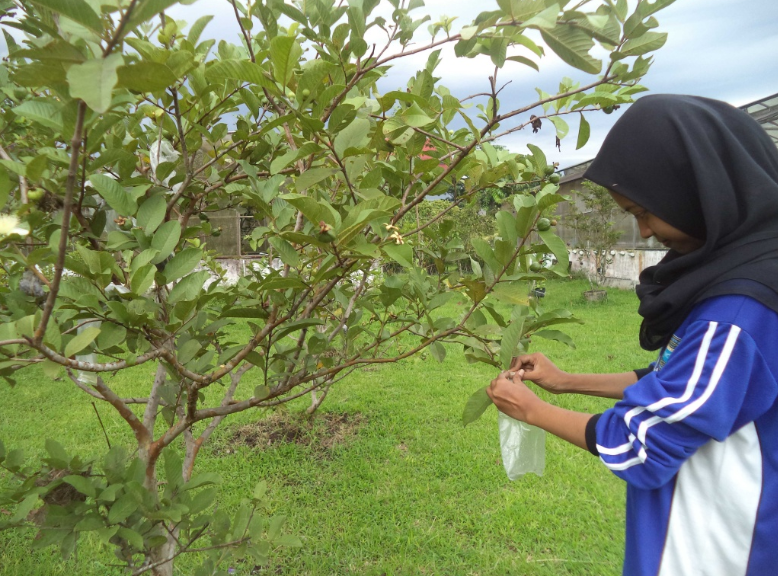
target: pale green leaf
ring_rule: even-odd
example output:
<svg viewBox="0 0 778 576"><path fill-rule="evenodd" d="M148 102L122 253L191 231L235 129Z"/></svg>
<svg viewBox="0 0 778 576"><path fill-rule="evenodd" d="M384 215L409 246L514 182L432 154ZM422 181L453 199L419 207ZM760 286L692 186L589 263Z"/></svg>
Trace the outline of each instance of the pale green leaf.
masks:
<svg viewBox="0 0 778 576"><path fill-rule="evenodd" d="M211 64L206 70L205 74L207 79L213 83L221 82L225 80L236 80L242 82L246 82L270 89L275 90L276 88L272 81L266 77L262 68L258 65L252 62L245 60L219 60Z"/></svg>
<svg viewBox="0 0 778 576"><path fill-rule="evenodd" d="M290 36L277 36L270 41L270 59L272 66L274 77L276 81L285 86L289 83L295 69L302 54L302 48L295 38Z"/></svg>
<svg viewBox="0 0 778 576"><path fill-rule="evenodd" d="M593 40L583 31L564 24L551 29L541 29L541 35L548 46L564 61L574 67L591 74L596 74L600 72L602 63L588 54L593 45Z"/></svg>
<svg viewBox="0 0 778 576"><path fill-rule="evenodd" d="M184 276L194 270L200 262L202 258L202 250L195 248L186 248L177 254L165 265L164 272L165 278L167 282L172 282Z"/></svg>
<svg viewBox="0 0 778 576"><path fill-rule="evenodd" d="M413 268L413 252L411 247L406 244L401 245L387 244L381 248L390 258L405 268Z"/></svg>
<svg viewBox="0 0 778 576"><path fill-rule="evenodd" d="M142 295L146 293L153 284L156 268L153 264L147 264L137 269L130 277L130 285L131 291L135 294Z"/></svg>
<svg viewBox="0 0 778 576"><path fill-rule="evenodd" d="M529 27L533 27L539 29L552 29L556 26L557 20L560 10L559 4L554 4L524 22L524 26Z"/></svg>
<svg viewBox="0 0 778 576"><path fill-rule="evenodd" d="M85 0L30 0L35 4L49 9L56 13L63 15L93 31L99 33L103 32L103 26L99 15L90 6Z"/></svg>
<svg viewBox="0 0 778 576"><path fill-rule="evenodd" d="M119 67L117 71L118 77L118 86L138 92L153 92L163 90L169 86L173 85L177 80L176 76L170 68L164 64L150 61L142 61L131 65Z"/></svg>
<svg viewBox="0 0 778 576"><path fill-rule="evenodd" d="M97 344L100 349L107 349L125 342L127 331L123 326L108 322L104 322L101 327L101 331L97 339Z"/></svg>
<svg viewBox="0 0 778 576"><path fill-rule="evenodd" d="M415 101L409 108L402 113L399 117L404 125L417 128L425 126L433 122L433 119L428 116Z"/></svg>
<svg viewBox="0 0 778 576"><path fill-rule="evenodd" d="M176 220L171 220L161 225L154 235L151 242L151 247L159 251L159 254L152 259L152 264L157 264L165 260L174 250L180 240L181 232L181 224Z"/></svg>
<svg viewBox="0 0 778 576"><path fill-rule="evenodd" d="M157 229L164 219L167 205L165 197L161 195L157 195L145 200L138 210L137 217L138 225L143 229L145 233L150 235Z"/></svg>
<svg viewBox="0 0 778 576"><path fill-rule="evenodd" d="M181 0L140 0L137 4L135 9L132 14L128 28L136 26L142 22L148 20L153 17L162 12L171 6L179 2Z"/></svg>
<svg viewBox="0 0 778 576"><path fill-rule="evenodd" d="M503 368L506 369L510 368L512 358L522 336L525 319L525 317L519 317L514 320L506 327L502 331L502 337L500 347L500 361Z"/></svg>
<svg viewBox="0 0 778 576"><path fill-rule="evenodd" d="M107 176L100 174L93 174L89 179L92 185L111 207L120 215L126 217L133 217L137 209L136 201L133 196L126 191L117 181Z"/></svg>
<svg viewBox="0 0 778 576"><path fill-rule="evenodd" d="M168 301L173 304L180 301L190 301L196 299L201 293L203 286L210 274L206 271L198 271L187 276L180 280L172 289L168 297Z"/></svg>
<svg viewBox="0 0 778 576"><path fill-rule="evenodd" d="M649 31L638 37L627 41L620 50L621 56L639 56L659 49L664 45L667 39L667 33L661 33Z"/></svg>
<svg viewBox="0 0 778 576"><path fill-rule="evenodd" d="M300 265L299 255L292 245L287 241L282 238L274 236L269 239L269 242L276 250L283 263L296 268Z"/></svg>
<svg viewBox="0 0 778 576"><path fill-rule="evenodd" d="M556 129L556 136L561 140L567 135L569 131L569 127L565 120L558 116L551 116L547 119L552 122Z"/></svg>
<svg viewBox="0 0 778 576"><path fill-rule="evenodd" d="M576 149L580 149L587 143L590 136L590 125L582 113L580 119L578 138L577 141Z"/></svg>
<svg viewBox="0 0 778 576"><path fill-rule="evenodd" d="M200 36L209 22L214 18L214 15L206 15L199 18L191 27L189 31L187 39L194 45L197 46Z"/></svg>
<svg viewBox="0 0 778 576"><path fill-rule="evenodd" d="M338 133L334 140L334 148L336 153L340 156L349 148L358 148L364 146L367 142L367 137L370 130L370 124L369 120L361 118L357 118L345 128Z"/></svg>
<svg viewBox="0 0 778 576"><path fill-rule="evenodd" d="M13 113L17 115L28 119L59 132L63 130L62 118L59 108L52 103L43 101L27 100L22 103L18 106L12 109Z"/></svg>
<svg viewBox="0 0 778 576"><path fill-rule="evenodd" d="M96 111L102 113L106 112L110 106L112 98L112 92L118 81L117 69L123 62L122 54L112 54L104 58L98 58L71 66L67 73L67 78L70 89L70 95L74 98L80 98L91 108Z"/></svg>
<svg viewBox="0 0 778 576"><path fill-rule="evenodd" d="M99 334L101 330L97 327L91 326L86 328L70 340L66 346L64 354L67 357L72 357L84 349L92 343Z"/></svg>
<svg viewBox="0 0 778 576"><path fill-rule="evenodd" d="M564 241L557 236L551 230L537 231L543 243L548 247L557 258L557 263L551 269L560 276L567 276L569 265L569 256L568 249Z"/></svg>

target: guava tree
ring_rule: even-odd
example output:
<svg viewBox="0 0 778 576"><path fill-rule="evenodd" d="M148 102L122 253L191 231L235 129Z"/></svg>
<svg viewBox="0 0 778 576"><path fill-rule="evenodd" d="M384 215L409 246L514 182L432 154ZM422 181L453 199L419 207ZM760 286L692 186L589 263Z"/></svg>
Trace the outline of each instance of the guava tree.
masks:
<svg viewBox="0 0 778 576"><path fill-rule="evenodd" d="M571 201L564 219L566 225L574 229L576 233L577 246L583 253L580 257L586 256L594 260L594 277L598 285L604 285L608 268L613 261L610 252L622 234L620 230L615 229L615 219L620 213L620 209L606 188L589 181L583 181L583 190L576 190L577 197L582 207Z"/></svg>
<svg viewBox="0 0 778 576"><path fill-rule="evenodd" d="M132 458L116 447L100 463L86 464L54 441L48 441L44 472L26 466L22 452L0 449L0 463L20 480L3 505L15 510L2 527L24 525L34 515L40 527L36 546L55 545L70 554L82 532L94 532L133 573L170 574L179 554L202 553L201 573L217 572L227 559L249 555L260 564L274 546L298 544L280 531L281 520L264 517L261 485L232 518L214 507L214 476L193 474L197 452L227 415L275 405L312 393L314 410L337 382L365 365L393 362L427 348L442 362L446 343L460 343L468 359L504 366L533 333L571 318L565 311L545 312L523 304L533 254L555 252L560 273L567 273L567 248L550 230L541 231L539 245L527 241L539 218L561 200L542 150L519 154L493 147L494 140L546 119L561 139L568 131L565 115L581 116L579 147L589 138L584 113L630 102L651 62L645 55L665 43L653 14L673 0L639 1L631 14L626 1L503 0L457 32L450 17L436 22L416 16L421 0L356 0L336 3L328 0L224 2L235 15L236 44L202 39L210 15L188 26L164 15L175 0L2 0L0 17L10 52L0 71L3 104L0 125L0 254L4 274L0 297L0 375L10 382L19 370L41 370L47 377L66 376L92 400L104 401L125 420L137 443ZM418 233L447 218L448 207L401 235L398 223L427 198L462 184L461 202L483 189L520 181L533 185L495 216L499 238L492 243L474 241L473 274L459 275L456 251L438 252L442 264L434 275L416 265L412 248ZM235 283L227 283L210 247L211 216L229 208L252 214L261 222L250 238L266 258ZM538 100L506 108L498 95L514 67L534 67L547 49L593 78L583 86L565 78L554 95L539 90ZM442 46L451 44L458 57L481 58L494 69L473 113L434 76ZM427 61L404 85L388 91L377 87L395 62L422 54ZM112 376L145 364L155 368L143 395L129 397ZM429 237L428 249L446 248L450 226L440 224ZM455 317L440 307L458 293L470 302ZM52 503L53 491L69 486L80 495L65 505ZM399 355L393 344L403 334L417 343ZM589 54L596 43L608 54L604 62ZM171 444L183 438L183 457Z"/></svg>

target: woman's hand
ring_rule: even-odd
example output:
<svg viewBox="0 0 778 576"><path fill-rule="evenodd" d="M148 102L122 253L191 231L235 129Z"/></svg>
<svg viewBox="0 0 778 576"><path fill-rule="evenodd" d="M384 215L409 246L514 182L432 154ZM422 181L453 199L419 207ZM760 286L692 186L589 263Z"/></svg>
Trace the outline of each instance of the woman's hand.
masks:
<svg viewBox="0 0 778 576"><path fill-rule="evenodd" d="M497 378L493 380L487 389L487 393L499 410L517 420L530 423L531 413L538 405L543 403L523 382L524 371L520 370L516 372L507 371L501 372Z"/></svg>
<svg viewBox="0 0 778 576"><path fill-rule="evenodd" d="M517 357L513 359L510 371L518 372L523 371L523 379L529 380L544 389L554 394L561 394L569 391L568 388L569 374L561 370L542 353L534 353Z"/></svg>

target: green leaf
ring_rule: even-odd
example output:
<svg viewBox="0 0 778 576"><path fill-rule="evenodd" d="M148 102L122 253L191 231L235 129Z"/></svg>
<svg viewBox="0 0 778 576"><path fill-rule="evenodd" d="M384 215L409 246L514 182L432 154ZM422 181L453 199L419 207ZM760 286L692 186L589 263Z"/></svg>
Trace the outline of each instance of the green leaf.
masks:
<svg viewBox="0 0 778 576"><path fill-rule="evenodd" d="M269 239L269 242L276 250L283 263L295 268L300 265L299 255L292 245L282 238L275 236Z"/></svg>
<svg viewBox="0 0 778 576"><path fill-rule="evenodd" d="M413 251L410 245L404 244L403 245L388 244L382 247L382 249L390 258L405 268L413 268Z"/></svg>
<svg viewBox="0 0 778 576"><path fill-rule="evenodd" d="M285 87L291 79L295 69L302 54L302 48L295 38L291 36L277 36L270 41L270 59L272 66L274 78Z"/></svg>
<svg viewBox="0 0 778 576"><path fill-rule="evenodd" d="M37 505L39 501L38 493L27 495L17 508L14 514L9 521L12 524L26 519L29 514Z"/></svg>
<svg viewBox="0 0 778 576"><path fill-rule="evenodd" d="M262 68L258 65L252 62L245 60L230 60L218 60L207 68L205 74L207 79L212 83L217 83L226 80L234 80L251 83L272 90L276 90L276 87L270 79L266 77Z"/></svg>
<svg viewBox="0 0 778 576"><path fill-rule="evenodd" d="M197 46L200 36L209 22L214 18L214 15L207 15L199 18L191 27L189 31L187 39L194 45Z"/></svg>
<svg viewBox="0 0 778 576"><path fill-rule="evenodd" d="M356 118L345 128L338 133L334 140L334 148L336 153L340 156L349 148L359 148L365 145L367 141L367 137L371 126L369 120L361 118Z"/></svg>
<svg viewBox="0 0 778 576"><path fill-rule="evenodd" d="M17 115L39 123L58 132L62 132L63 128L62 118L59 108L50 102L31 100L26 100L11 110Z"/></svg>
<svg viewBox="0 0 778 576"><path fill-rule="evenodd" d="M403 125L419 128L431 124L434 120L425 113L415 101L411 106L411 107L404 111L399 117L402 121Z"/></svg>
<svg viewBox="0 0 778 576"><path fill-rule="evenodd" d="M122 538L128 542L135 550L144 550L144 543L143 536L138 532L128 528L120 527L117 532L118 536Z"/></svg>
<svg viewBox="0 0 778 576"><path fill-rule="evenodd" d="M528 27L532 27L543 30L553 29L556 25L558 16L560 11L560 7L558 4L554 4L524 22L524 26Z"/></svg>
<svg viewBox="0 0 778 576"><path fill-rule="evenodd" d="M118 81L117 69L123 62L122 54L112 54L104 58L89 60L81 64L72 65L67 72L67 77L71 97L82 99L89 107L98 112L103 113L107 111L111 103L113 90Z"/></svg>
<svg viewBox="0 0 778 576"><path fill-rule="evenodd" d="M97 339L97 344L100 349L107 349L120 344L124 342L128 331L122 326L108 322L104 322L101 326L101 331Z"/></svg>
<svg viewBox="0 0 778 576"><path fill-rule="evenodd" d="M515 217L510 213L504 210L501 210L497 213L496 218L498 228L501 238L507 242L512 246L516 246L518 238L516 227Z"/></svg>
<svg viewBox="0 0 778 576"><path fill-rule="evenodd" d="M563 332L556 330L541 330L533 334L533 335L563 343L570 347L574 349L575 345L571 337Z"/></svg>
<svg viewBox="0 0 778 576"><path fill-rule="evenodd" d="M171 69L164 64L151 61L141 61L131 65L119 67L117 71L118 77L118 86L138 92L154 92L162 90L172 85L176 82L177 78Z"/></svg>
<svg viewBox="0 0 778 576"><path fill-rule="evenodd" d="M578 138L577 141L576 149L580 149L587 143L590 136L590 125L582 113L580 119Z"/></svg>
<svg viewBox="0 0 778 576"><path fill-rule="evenodd" d="M494 252L488 242L480 238L471 238L471 244L478 255L495 274L499 272L503 268L495 256Z"/></svg>
<svg viewBox="0 0 778 576"><path fill-rule="evenodd" d="M561 140L567 135L569 131L569 127L565 120L558 116L551 116L547 119L555 125L556 131L556 136Z"/></svg>
<svg viewBox="0 0 778 576"><path fill-rule="evenodd" d="M525 321L525 317L518 317L511 322L507 327L503 328L500 349L500 359L502 367L505 369L509 368L516 349L523 334L523 329Z"/></svg>
<svg viewBox="0 0 778 576"><path fill-rule="evenodd" d="M220 484L222 480L220 476L213 472L207 472L198 475L193 478L183 486L183 490L190 490L201 486L213 484Z"/></svg>
<svg viewBox="0 0 778 576"><path fill-rule="evenodd" d="M527 145L531 151L533 155L533 160L535 165L536 173L540 176L544 175L547 164L546 156L540 148L532 144Z"/></svg>
<svg viewBox="0 0 778 576"><path fill-rule="evenodd" d="M130 275L130 286L131 290L134 294L141 295L145 294L153 284L156 270L156 267L152 264L148 264L141 266Z"/></svg>
<svg viewBox="0 0 778 576"><path fill-rule="evenodd" d="M97 191L118 214L125 217L133 217L137 209L137 205L134 197L127 192L117 181L107 176L100 174L92 174L89 179L92 185Z"/></svg>
<svg viewBox="0 0 778 576"><path fill-rule="evenodd" d="M567 276L569 265L569 255L567 246L562 239L557 236L550 230L537 232L543 242L553 253L557 257L557 262L551 269L557 274L561 276Z"/></svg>
<svg viewBox="0 0 778 576"><path fill-rule="evenodd" d="M298 192L302 192L313 185L333 175L339 171L336 169L319 167L307 170L295 179L295 187ZM343 132L340 133L336 139L336 154L338 149L337 138L340 137ZM344 152L349 146L347 146L343 148Z"/></svg>
<svg viewBox="0 0 778 576"><path fill-rule="evenodd" d="M301 548L303 544L299 537L294 535L285 534L274 540L274 544L285 547Z"/></svg>
<svg viewBox="0 0 778 576"><path fill-rule="evenodd" d="M649 31L637 38L628 40L623 46L619 52L623 56L639 56L657 50L663 46L667 39L667 33L661 33Z"/></svg>
<svg viewBox="0 0 778 576"><path fill-rule="evenodd" d="M213 504L218 494L218 489L215 487L209 487L197 493L193 498L189 506L189 510L190 514L197 514L205 510Z"/></svg>
<svg viewBox="0 0 778 576"><path fill-rule="evenodd" d="M446 355L446 351L445 347L442 343L435 341L430 346L430 351L435 359L439 362L443 362Z"/></svg>
<svg viewBox="0 0 778 576"><path fill-rule="evenodd" d="M61 468L66 468L70 462L70 458L62 445L58 442L52 439L46 439L45 443L46 451L48 452L51 465Z"/></svg>
<svg viewBox="0 0 778 576"><path fill-rule="evenodd" d="M541 29L541 34L544 40L553 51L564 61L570 65L591 74L596 74L600 72L602 63L589 55L589 51L593 46L593 40L583 31L566 25L562 25L551 29Z"/></svg>
<svg viewBox="0 0 778 576"><path fill-rule="evenodd" d="M501 301L514 305L527 305L528 301L526 285L523 283L510 284L498 283L492 291L492 295Z"/></svg>
<svg viewBox="0 0 778 576"><path fill-rule="evenodd" d="M146 199L137 212L137 222L147 235L151 235L163 221L166 213L166 198L162 195L157 195L150 198Z"/></svg>
<svg viewBox="0 0 778 576"><path fill-rule="evenodd" d="M110 508L108 515L108 522L111 524L116 524L124 521L139 508L139 503L133 495L129 494L126 494L117 499Z"/></svg>
<svg viewBox="0 0 778 576"><path fill-rule="evenodd" d="M487 387L484 387L475 392L467 401L463 411L462 418L463 426L466 426L478 419L493 402L486 392Z"/></svg>
<svg viewBox="0 0 778 576"><path fill-rule="evenodd" d="M91 344L99 334L101 330L97 327L91 326L86 328L69 341L65 349L64 355L67 357L71 357L75 355Z"/></svg>
<svg viewBox="0 0 778 576"><path fill-rule="evenodd" d="M260 385L255 387L253 397L258 400L262 400L270 396L271 390L268 386L264 385Z"/></svg>
<svg viewBox="0 0 778 576"><path fill-rule="evenodd" d="M94 498L96 495L96 490L92 481L85 477L78 475L69 475L63 478L63 482L69 484L79 492L87 496Z"/></svg>
<svg viewBox="0 0 778 576"><path fill-rule="evenodd" d="M176 284L172 289L168 297L169 303L175 303L181 301L190 301L196 299L201 293L203 286L210 274L206 271L199 271L185 277Z"/></svg>
<svg viewBox="0 0 778 576"><path fill-rule="evenodd" d="M181 233L181 224L176 220L172 220L162 224L154 235L151 242L151 247L160 251L152 260L151 264L157 264L165 260L175 249L180 239Z"/></svg>
<svg viewBox="0 0 778 576"><path fill-rule="evenodd" d="M104 30L100 17L85 0L30 0L35 4L49 9L56 13L63 15L93 31L100 33Z"/></svg>
<svg viewBox="0 0 778 576"><path fill-rule="evenodd" d="M165 265L164 272L165 278L168 283L178 279L193 271L200 262L202 258L202 251L197 248L186 248L177 254Z"/></svg>
<svg viewBox="0 0 778 576"><path fill-rule="evenodd" d="M137 5L133 13L127 28L130 29L162 12L171 6L179 2L181 0L141 0Z"/></svg>

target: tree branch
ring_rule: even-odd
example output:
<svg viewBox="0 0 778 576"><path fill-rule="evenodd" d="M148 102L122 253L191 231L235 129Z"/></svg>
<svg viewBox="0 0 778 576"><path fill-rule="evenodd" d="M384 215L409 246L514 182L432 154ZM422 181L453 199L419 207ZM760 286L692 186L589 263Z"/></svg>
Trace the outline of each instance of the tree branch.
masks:
<svg viewBox="0 0 778 576"><path fill-rule="evenodd" d="M56 301L62 276L69 237L69 230L75 185L79 164L79 155L82 139L82 134L87 104L83 101L79 101L75 127L70 146L70 162L66 185L65 197L63 202L61 231L55 268L54 276L51 282L49 293L44 306L40 323L34 334L34 343L40 344L45 333L47 325Z"/></svg>

